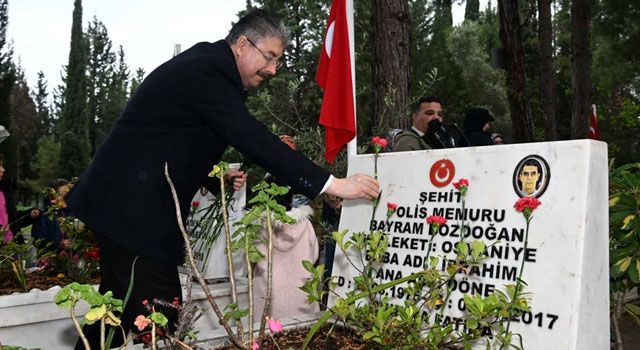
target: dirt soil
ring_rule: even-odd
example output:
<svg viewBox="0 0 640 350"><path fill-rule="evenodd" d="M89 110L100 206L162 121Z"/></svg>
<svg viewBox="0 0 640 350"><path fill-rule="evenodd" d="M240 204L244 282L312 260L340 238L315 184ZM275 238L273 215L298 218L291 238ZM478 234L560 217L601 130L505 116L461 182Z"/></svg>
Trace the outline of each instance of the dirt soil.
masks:
<svg viewBox="0 0 640 350"><path fill-rule="evenodd" d="M18 292L20 293L28 291L32 289L37 288L44 291L56 286L63 286L74 281L63 275L52 276L43 270L40 271L37 271L27 274L27 289L26 291L21 288L13 276L8 276L11 278L6 278L4 277L0 278L0 295L9 295ZM94 278L89 284L99 284L99 278Z"/></svg>
<svg viewBox="0 0 640 350"><path fill-rule="evenodd" d="M325 327L318 332L314 338L308 349L313 350L362 350L367 349L366 345L358 341L354 335L339 328L334 329L330 335L328 331L330 327ZM275 336L276 341L278 342L279 348L274 344L273 340L269 338L264 342L260 348L262 350L273 350L296 349L300 349L308 333L308 329L304 328L290 331L285 330L284 332ZM236 350L236 347L228 347L223 350Z"/></svg>

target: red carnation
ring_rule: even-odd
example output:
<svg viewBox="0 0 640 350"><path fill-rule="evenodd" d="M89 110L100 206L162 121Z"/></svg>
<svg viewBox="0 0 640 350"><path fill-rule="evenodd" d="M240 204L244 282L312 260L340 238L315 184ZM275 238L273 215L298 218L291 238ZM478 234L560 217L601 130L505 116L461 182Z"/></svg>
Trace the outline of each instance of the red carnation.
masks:
<svg viewBox="0 0 640 350"><path fill-rule="evenodd" d="M388 202L387 203L387 218L389 218L394 214L398 207L398 205L394 203Z"/></svg>
<svg viewBox="0 0 640 350"><path fill-rule="evenodd" d="M426 218L428 224L434 224L443 225L447 223L447 221L444 217L436 215L433 215Z"/></svg>
<svg viewBox="0 0 640 350"><path fill-rule="evenodd" d="M466 187L470 186L469 185L468 179L462 178L458 181L453 183L453 185L456 189L460 190L462 186Z"/></svg>
<svg viewBox="0 0 640 350"><path fill-rule="evenodd" d="M100 257L100 252L98 247L97 246L93 246L88 250L83 253L84 257L89 259L91 260L98 261Z"/></svg>
<svg viewBox="0 0 640 350"><path fill-rule="evenodd" d="M532 211L536 209L541 203L537 198L533 197L523 197L516 201L515 205L514 203L514 208L519 212L523 212L524 210L528 208Z"/></svg>
<svg viewBox="0 0 640 350"><path fill-rule="evenodd" d="M372 139L372 143L374 147L374 152L379 153L380 151L388 146L388 143L386 139L381 137L375 136Z"/></svg>
<svg viewBox="0 0 640 350"><path fill-rule="evenodd" d="M467 179L463 178L462 178L458 181L453 183L453 186L457 189L458 189L461 194L463 197L467 195L466 194L468 190L469 185L469 181Z"/></svg>
<svg viewBox="0 0 640 350"><path fill-rule="evenodd" d="M198 201L193 201L192 203L192 207L197 208L200 206L200 202Z"/></svg>

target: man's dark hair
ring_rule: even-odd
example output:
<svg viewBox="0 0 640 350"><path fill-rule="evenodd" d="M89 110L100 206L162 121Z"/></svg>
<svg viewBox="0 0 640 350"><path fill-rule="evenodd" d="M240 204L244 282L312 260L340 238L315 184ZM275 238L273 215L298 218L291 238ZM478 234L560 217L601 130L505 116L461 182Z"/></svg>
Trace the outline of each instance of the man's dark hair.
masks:
<svg viewBox="0 0 640 350"><path fill-rule="evenodd" d="M234 24L225 39L230 44L234 44L240 36L245 36L255 43L259 42L266 37L272 37L281 39L284 47L288 46L290 42L290 31L276 15L261 9L256 9L251 11Z"/></svg>
<svg viewBox="0 0 640 350"><path fill-rule="evenodd" d="M527 159L522 165L519 171L518 176L522 175L525 166L535 166L538 172L539 176L539 177L536 183L536 189L539 187L542 181L542 166L538 160L534 159ZM518 178L518 182L520 186L522 188L522 184Z"/></svg>
<svg viewBox="0 0 640 350"><path fill-rule="evenodd" d="M439 103L442 107L442 102L441 98L434 96L427 96L419 99L412 107L411 113L417 113L420 109L421 104L424 103Z"/></svg>
<svg viewBox="0 0 640 350"><path fill-rule="evenodd" d="M70 182L64 179L60 178L59 179L55 179L53 180L49 183L49 187L50 187L57 191L60 187L70 184L68 183Z"/></svg>

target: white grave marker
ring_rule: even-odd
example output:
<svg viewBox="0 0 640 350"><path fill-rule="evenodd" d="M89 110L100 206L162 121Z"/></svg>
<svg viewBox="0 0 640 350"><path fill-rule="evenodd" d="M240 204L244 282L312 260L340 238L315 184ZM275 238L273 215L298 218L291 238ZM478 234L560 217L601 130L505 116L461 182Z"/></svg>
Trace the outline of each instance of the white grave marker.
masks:
<svg viewBox="0 0 640 350"><path fill-rule="evenodd" d="M505 284L515 284L522 259L526 259L523 278L528 285L524 291L532 293L531 312L524 314L518 322L512 322L511 329L523 336L525 349L537 350L548 349L576 350L609 348L608 191L607 149L605 143L586 140L380 154L378 161L378 175L382 191L381 201L373 222L371 202L349 201L343 206L340 228L355 232L381 229L388 233L390 259L379 275L381 283L406 276L419 270L429 242L427 215L441 215L448 219L448 223L433 240L431 256L454 258L453 246L460 238L461 199L451 183L463 178L469 179L470 185L466 200L467 223L469 227L467 241L482 239L488 246L495 243L488 251L490 257L484 265L472 271L472 275L458 280L445 313L451 323L465 314L461 291L487 295L495 289L502 290ZM513 204L523 195L536 196L543 204L534 212L530 227L527 252L523 250L526 222L522 214L514 210ZM337 247L333 272L339 281L338 292L343 296L352 286L351 280L355 273ZM374 174L373 155L360 155L350 160L349 173ZM399 205L396 213L387 221L387 201ZM401 285L388 291L387 295L396 298L402 294Z"/></svg>

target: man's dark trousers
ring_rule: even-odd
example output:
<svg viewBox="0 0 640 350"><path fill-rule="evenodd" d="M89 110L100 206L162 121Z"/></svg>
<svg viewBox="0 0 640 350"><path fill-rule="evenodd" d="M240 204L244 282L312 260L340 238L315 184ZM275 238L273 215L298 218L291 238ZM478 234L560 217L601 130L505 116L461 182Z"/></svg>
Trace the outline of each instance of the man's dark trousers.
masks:
<svg viewBox="0 0 640 350"><path fill-rule="evenodd" d="M108 291L113 291L113 297L124 300L127 292L131 277L132 266L136 257L133 289L123 313L120 317L122 327L127 331L134 329L139 333L133 323L138 315L148 316L149 312L143 304L143 300L147 300L151 305L153 297L171 303L176 296L181 300L181 289L177 270L177 266L160 262L150 258L139 256L133 252L100 235L95 234L100 250L100 264L101 280L99 291L102 295ZM92 325L85 325L83 329L92 349L100 349L100 324L97 322ZM173 325L177 319L177 313L175 309L161 308L156 307L156 311L162 311L169 319L169 324ZM111 347L119 346L124 343L121 330L116 328ZM82 340L78 339L75 350L85 349ZM145 332L151 331L149 327Z"/></svg>

